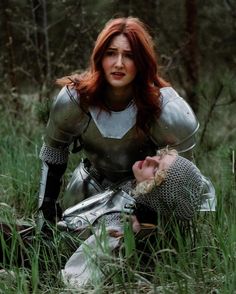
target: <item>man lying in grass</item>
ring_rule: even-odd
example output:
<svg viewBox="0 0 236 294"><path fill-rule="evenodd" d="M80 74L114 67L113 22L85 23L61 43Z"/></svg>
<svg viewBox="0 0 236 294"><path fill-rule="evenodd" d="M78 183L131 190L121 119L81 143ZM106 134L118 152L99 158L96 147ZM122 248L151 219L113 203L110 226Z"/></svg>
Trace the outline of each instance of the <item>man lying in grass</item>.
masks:
<svg viewBox="0 0 236 294"><path fill-rule="evenodd" d="M158 224L160 218L165 219L167 221L173 218L179 221L187 222L192 220L198 211L215 211L215 196L214 189L209 180L204 177L196 166L190 161L178 155L175 150L169 150L165 149L158 152L157 156L147 157L141 161L137 161L133 166L133 171L136 181L123 186L120 194L121 198L124 197L124 190L131 191L134 200L135 206L131 216L132 228L136 234L142 229L144 223ZM64 213L64 225L70 227L73 222L74 229L79 231L81 224L84 224L82 219L91 221L93 234L85 240L82 244L70 258L61 272L62 276L64 282L76 286L85 284L92 280L101 281L106 265L106 258L112 250L117 249L121 244L124 231L124 223L122 223L122 217L127 207L124 201L120 207L120 211L116 206L116 210L109 200L106 205L101 205L101 213L99 216L98 209L93 208L96 202L96 196L93 196L87 203L89 208L86 212L86 199L84 205L80 204L77 215L75 210L69 210ZM130 206L130 200L127 193L127 205ZM119 193L115 192L117 197L119 197Z"/></svg>

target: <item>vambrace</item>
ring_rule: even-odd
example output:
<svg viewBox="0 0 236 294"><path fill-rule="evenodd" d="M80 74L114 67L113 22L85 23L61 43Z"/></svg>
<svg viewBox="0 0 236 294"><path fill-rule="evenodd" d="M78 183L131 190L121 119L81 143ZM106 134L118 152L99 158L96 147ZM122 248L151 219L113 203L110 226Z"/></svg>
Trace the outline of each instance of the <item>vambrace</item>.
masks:
<svg viewBox="0 0 236 294"><path fill-rule="evenodd" d="M61 182L61 178L65 171L67 166L66 164L60 164L62 165L56 164L50 164L46 162L42 162L41 179L40 184L39 201L38 205L40 209L41 208L44 202L53 202L55 203L58 197L60 190Z"/></svg>
<svg viewBox="0 0 236 294"><path fill-rule="evenodd" d="M42 161L42 171L40 184L38 204L38 208L42 211L44 218L48 220L53 220L58 213L56 207L56 203L58 196L60 192L61 183L61 179L66 169L67 165L68 153L68 149L64 150L57 149L49 147L44 144L41 150L40 154L40 158Z"/></svg>

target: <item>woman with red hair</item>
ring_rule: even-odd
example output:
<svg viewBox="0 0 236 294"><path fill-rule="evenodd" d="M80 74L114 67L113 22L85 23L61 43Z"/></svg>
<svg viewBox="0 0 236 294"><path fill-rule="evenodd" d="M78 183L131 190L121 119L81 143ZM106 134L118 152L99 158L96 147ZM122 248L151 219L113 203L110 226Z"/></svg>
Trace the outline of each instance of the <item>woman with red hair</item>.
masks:
<svg viewBox="0 0 236 294"><path fill-rule="evenodd" d="M195 134L198 130L199 124L191 108L164 79L160 78L153 40L144 24L137 18L129 17L112 19L105 26L98 37L91 56L89 68L80 75L67 76L56 82L63 87L52 106L44 140L40 155L43 164L39 200L40 215L46 220L53 221L60 212L56 203L60 189L61 180L67 166L70 147L74 142L73 152L82 150L85 157L74 172L67 188L64 204L65 208L85 198L102 191L108 187L118 186L132 177L132 166L135 161L155 154L157 150L168 145L176 149L179 153L186 154L195 146Z"/></svg>

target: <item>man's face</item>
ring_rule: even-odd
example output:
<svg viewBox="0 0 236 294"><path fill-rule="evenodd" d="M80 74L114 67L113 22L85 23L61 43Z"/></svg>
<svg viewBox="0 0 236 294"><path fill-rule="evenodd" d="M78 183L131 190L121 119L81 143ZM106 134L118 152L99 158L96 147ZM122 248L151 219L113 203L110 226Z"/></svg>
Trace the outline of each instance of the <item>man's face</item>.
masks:
<svg viewBox="0 0 236 294"><path fill-rule="evenodd" d="M163 154L165 155L160 155L151 157L147 156L144 160L135 162L132 168L135 177L137 181L137 183L139 183L143 181L154 179L155 174L158 172L162 171L166 171L175 160L177 155L173 154Z"/></svg>

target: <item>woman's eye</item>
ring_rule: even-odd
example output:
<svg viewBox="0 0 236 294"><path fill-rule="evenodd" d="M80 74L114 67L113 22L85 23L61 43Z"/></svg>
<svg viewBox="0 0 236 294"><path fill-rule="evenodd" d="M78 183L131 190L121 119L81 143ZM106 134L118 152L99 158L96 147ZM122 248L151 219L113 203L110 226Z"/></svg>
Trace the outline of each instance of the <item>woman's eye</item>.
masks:
<svg viewBox="0 0 236 294"><path fill-rule="evenodd" d="M106 51L105 55L106 53L106 56L112 56L116 53L113 51Z"/></svg>
<svg viewBox="0 0 236 294"><path fill-rule="evenodd" d="M130 59L134 59L132 58L134 57L132 53L126 53L124 56Z"/></svg>

